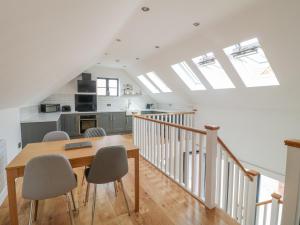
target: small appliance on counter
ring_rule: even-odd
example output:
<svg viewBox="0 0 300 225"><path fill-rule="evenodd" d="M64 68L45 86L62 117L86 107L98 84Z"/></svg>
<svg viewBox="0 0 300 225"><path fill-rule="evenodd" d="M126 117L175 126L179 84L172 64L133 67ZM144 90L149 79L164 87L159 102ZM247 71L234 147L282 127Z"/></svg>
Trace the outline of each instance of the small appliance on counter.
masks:
<svg viewBox="0 0 300 225"><path fill-rule="evenodd" d="M40 112L45 113L59 112L60 110L60 104L41 104L40 107Z"/></svg>
<svg viewBox="0 0 300 225"><path fill-rule="evenodd" d="M146 109L153 109L154 105L155 104L146 104Z"/></svg>
<svg viewBox="0 0 300 225"><path fill-rule="evenodd" d="M71 112L71 106L67 105L63 105L65 106L62 106L61 111L64 112Z"/></svg>

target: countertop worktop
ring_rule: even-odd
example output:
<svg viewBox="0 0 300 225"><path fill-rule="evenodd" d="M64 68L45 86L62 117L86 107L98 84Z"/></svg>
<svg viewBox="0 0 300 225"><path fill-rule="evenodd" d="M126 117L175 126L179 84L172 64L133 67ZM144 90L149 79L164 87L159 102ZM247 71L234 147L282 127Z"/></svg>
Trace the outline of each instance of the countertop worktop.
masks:
<svg viewBox="0 0 300 225"><path fill-rule="evenodd" d="M137 111L150 111L169 112L174 112L174 109L173 111L169 110L157 109L139 109L137 110L104 110L89 112L79 112L75 111L65 112L45 113L41 113L35 114L27 118L21 120L21 123L25 123L44 122L57 122L62 114L94 114L106 112L118 112Z"/></svg>

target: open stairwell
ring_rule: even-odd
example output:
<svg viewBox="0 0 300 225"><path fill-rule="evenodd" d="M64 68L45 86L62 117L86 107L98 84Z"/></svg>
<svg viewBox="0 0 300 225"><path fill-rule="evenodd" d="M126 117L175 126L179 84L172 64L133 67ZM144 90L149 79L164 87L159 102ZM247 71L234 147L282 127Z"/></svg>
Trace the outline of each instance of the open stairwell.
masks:
<svg viewBox="0 0 300 225"><path fill-rule="evenodd" d="M157 114L149 115L135 115L134 120L134 142L140 149L141 156L185 190L197 199L208 209L217 209L226 214L238 224L245 225L280 225L281 220L282 204L281 196L273 194L271 200L257 204L258 188L258 181L259 173L255 171L248 171L244 167L234 155L218 135L219 126L205 126L205 130L196 129L194 125L195 121L195 112L180 112L178 113Z"/></svg>

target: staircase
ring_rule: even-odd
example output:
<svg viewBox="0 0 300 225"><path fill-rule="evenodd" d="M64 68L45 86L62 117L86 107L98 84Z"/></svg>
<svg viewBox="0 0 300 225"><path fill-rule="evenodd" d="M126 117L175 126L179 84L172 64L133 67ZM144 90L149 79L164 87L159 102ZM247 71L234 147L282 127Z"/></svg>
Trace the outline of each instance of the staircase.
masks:
<svg viewBox="0 0 300 225"><path fill-rule="evenodd" d="M218 208L224 212L238 223L242 225L278 225L281 218L281 209L282 201L277 199L272 194L272 200L262 203L257 203L259 173L255 171L247 171L218 135L219 126L205 126L205 130L202 130L194 128L195 118L195 112L180 112L178 113L172 113L140 115L134 115L133 130L134 142L140 149L141 156L205 205L209 209ZM259 224L260 220L264 222ZM261 208L265 208L262 212Z"/></svg>

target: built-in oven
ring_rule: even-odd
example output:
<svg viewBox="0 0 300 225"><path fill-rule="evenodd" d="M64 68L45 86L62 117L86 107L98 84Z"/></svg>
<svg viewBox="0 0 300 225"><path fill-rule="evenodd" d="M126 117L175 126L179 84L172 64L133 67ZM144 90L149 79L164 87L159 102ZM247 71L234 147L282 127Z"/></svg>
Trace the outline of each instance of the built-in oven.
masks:
<svg viewBox="0 0 300 225"><path fill-rule="evenodd" d="M79 126L80 134L84 134L84 133L87 129L97 127L97 119L96 115L92 115L88 114L90 115L80 115Z"/></svg>

